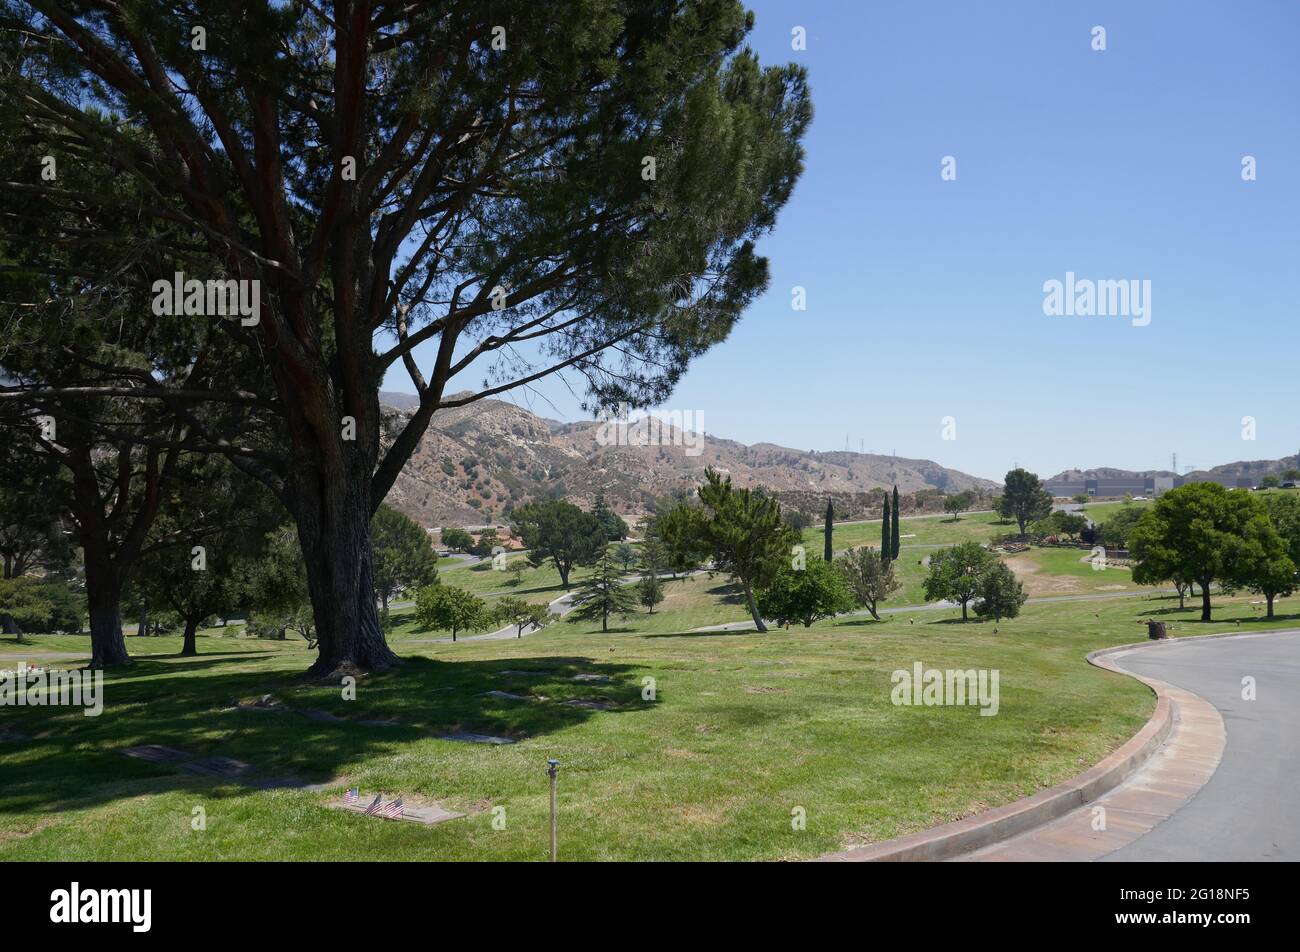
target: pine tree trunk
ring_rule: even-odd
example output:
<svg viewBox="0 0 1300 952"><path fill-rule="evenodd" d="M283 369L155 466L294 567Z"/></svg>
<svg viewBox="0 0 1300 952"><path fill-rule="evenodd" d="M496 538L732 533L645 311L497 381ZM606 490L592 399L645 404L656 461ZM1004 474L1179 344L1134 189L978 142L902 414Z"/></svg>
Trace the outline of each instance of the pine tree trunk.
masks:
<svg viewBox="0 0 1300 952"><path fill-rule="evenodd" d="M388 646L379 619L373 582L370 525L370 480L356 473L337 474L329 480L313 480L309 471L295 482L302 491L297 495L294 515L304 559L318 642L318 657L307 673L322 679L359 670L384 671L400 663Z"/></svg>
<svg viewBox="0 0 1300 952"><path fill-rule="evenodd" d="M130 664L131 660L127 652L122 630L120 607L121 583L112 567L104 564L102 560L87 553L85 563L92 654L91 667L96 669Z"/></svg>
<svg viewBox="0 0 1300 952"><path fill-rule="evenodd" d="M756 626L757 632L767 632L768 630L757 607L755 597L751 585L744 582L743 587L745 594L748 607Z"/></svg>
<svg viewBox="0 0 1300 952"><path fill-rule="evenodd" d="M183 656L193 656L197 655L196 639L196 632L200 620L196 618L187 618L185 624L181 654Z"/></svg>

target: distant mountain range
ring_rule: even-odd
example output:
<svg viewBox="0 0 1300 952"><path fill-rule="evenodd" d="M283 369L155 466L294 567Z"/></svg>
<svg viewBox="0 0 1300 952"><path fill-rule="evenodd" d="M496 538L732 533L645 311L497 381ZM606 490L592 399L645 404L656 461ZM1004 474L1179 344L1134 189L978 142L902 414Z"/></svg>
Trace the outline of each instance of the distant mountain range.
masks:
<svg viewBox="0 0 1300 952"><path fill-rule="evenodd" d="M992 491L998 484L923 460L847 452L808 452L766 443L750 445L666 426L650 428L648 445L635 445L648 432L646 424L626 426L623 431L600 421L561 423L545 419L508 402L486 399L462 407L440 410L387 498L390 504L427 526L476 525L505 520L503 509L533 500L564 497L588 506L600 490L614 509L628 516L646 512L656 500L693 490L709 465L729 474L739 487L765 487L786 504L818 513L829 495L846 500L836 508L844 516L863 511L880 495L873 491L896 484L903 495L927 491ZM415 396L384 392L380 401L398 413L408 413L415 405Z"/></svg>
<svg viewBox="0 0 1300 952"><path fill-rule="evenodd" d="M1231 481L1241 477L1251 477L1257 479L1270 474L1280 475L1288 469L1300 469L1300 454L1273 460L1238 461L1222 464L1213 468L1189 471L1180 475L1187 481L1221 480ZM1070 469L1051 477L1047 482L1075 481L1094 478L1105 479L1168 477L1176 475L1170 470L1152 470L1136 471L1102 467L1084 470Z"/></svg>
<svg viewBox="0 0 1300 952"><path fill-rule="evenodd" d="M427 526L473 526L506 521L505 508L545 498L569 498L586 507L603 491L612 507L627 517L645 513L658 501L694 490L709 465L729 474L739 487L763 487L787 505L818 519L828 497L835 499L837 518L878 517L880 490L896 485L905 497L904 510L939 509L939 494L973 490L983 504L1001 485L927 460L847 452L809 452L767 443L748 445L705 434L688 433L666 424L647 434L645 424L617 428L599 421L564 423L544 418L508 402L488 399L438 412L390 493L387 502ZM1300 455L1276 460L1240 461L1182 475L1189 480L1256 477L1300 467ZM1102 467L1058 473L1051 481L1173 476L1166 470L1135 471ZM382 392L380 401L397 413L407 414L417 405L413 394Z"/></svg>

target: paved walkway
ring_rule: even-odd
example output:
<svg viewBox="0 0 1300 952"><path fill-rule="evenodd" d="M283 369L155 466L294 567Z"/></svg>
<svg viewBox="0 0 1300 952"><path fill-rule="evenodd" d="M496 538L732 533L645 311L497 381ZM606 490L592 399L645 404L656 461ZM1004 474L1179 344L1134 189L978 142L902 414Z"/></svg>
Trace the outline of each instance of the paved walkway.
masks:
<svg viewBox="0 0 1300 952"><path fill-rule="evenodd" d="M1123 667L1137 674L1159 677L1197 693L1216 708L1226 727L1226 745L1219 769L1193 800L1146 836L1106 857L1107 861L1217 861L1300 860L1300 668L1300 631L1293 630L1232 638L1174 641L1171 651L1139 652L1122 660ZM1257 699L1243 700L1242 678L1254 678Z"/></svg>
<svg viewBox="0 0 1300 952"><path fill-rule="evenodd" d="M1300 774L1300 630L1217 638L1171 640L1110 656L1116 667L1161 684L1174 703L1175 726L1161 749L1135 774L1111 792L1053 822L958 859L962 861L1211 861L1300 859L1300 804L1294 794ZM1242 677L1255 678L1258 699L1242 700Z"/></svg>

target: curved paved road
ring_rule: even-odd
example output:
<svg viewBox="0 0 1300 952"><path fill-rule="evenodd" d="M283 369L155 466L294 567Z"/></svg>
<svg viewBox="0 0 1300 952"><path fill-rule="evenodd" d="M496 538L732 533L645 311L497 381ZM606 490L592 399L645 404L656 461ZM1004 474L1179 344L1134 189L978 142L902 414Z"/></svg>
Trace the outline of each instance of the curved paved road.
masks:
<svg viewBox="0 0 1300 952"><path fill-rule="evenodd" d="M1123 669L1162 680L1195 693L1218 708L1225 724L1226 745L1220 765L1207 784L1182 808L1136 841L1106 856L1103 861L1215 861L1300 860L1300 726L1300 630L1250 636L1176 643L1167 650L1134 653L1115 663ZM1256 700L1242 700L1242 678L1255 678Z"/></svg>

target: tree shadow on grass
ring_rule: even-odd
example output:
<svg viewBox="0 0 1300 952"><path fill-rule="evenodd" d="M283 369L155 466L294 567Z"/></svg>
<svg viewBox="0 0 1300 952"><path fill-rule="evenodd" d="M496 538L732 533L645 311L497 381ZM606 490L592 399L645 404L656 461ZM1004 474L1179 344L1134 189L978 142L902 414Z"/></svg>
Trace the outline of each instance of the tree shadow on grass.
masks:
<svg viewBox="0 0 1300 952"><path fill-rule="evenodd" d="M344 701L341 686L308 681L299 670L266 669L255 663L244 670L230 670L221 659L169 661L151 659L105 676L102 715L87 718L80 707L5 708L5 723L30 739L0 743L6 778L0 793L0 813L23 814L91 807L131 797L180 789L205 791L254 790L259 782L325 783L345 775L369 756L391 757L411 745L436 743L442 748L429 757L454 756L460 745L434 738L465 731L519 741L539 737L589 721L650 706L641 697L639 666L579 657L538 656L486 661L443 661L411 656L398 670L358 678L355 701ZM122 755L122 748L153 744L184 751L192 759L219 756L247 763L251 770L237 779L194 774L180 770L181 762L158 764ZM280 705L261 709L236 706L270 694Z"/></svg>
<svg viewBox="0 0 1300 952"><path fill-rule="evenodd" d="M879 626L889 621L893 616L886 616L881 619L874 619L869 615L864 616L854 616L850 618L842 620L837 620L830 626L833 628L862 628Z"/></svg>
<svg viewBox="0 0 1300 952"><path fill-rule="evenodd" d="M706 588L706 594L719 598L723 604L732 605L746 604L743 591L739 585L729 582Z"/></svg>
<svg viewBox="0 0 1300 952"><path fill-rule="evenodd" d="M1271 619L1260 613L1259 615L1247 617L1239 619L1232 620L1241 624L1258 624L1263 623L1286 622L1300 620L1300 613L1284 614L1275 614Z"/></svg>
<svg viewBox="0 0 1300 952"><path fill-rule="evenodd" d="M268 650L241 652L205 652L193 655L183 655L178 652L164 654L142 655L133 656L131 665L121 669L123 674L137 676L142 673L149 675L160 673L154 666L164 664L168 666L167 671L174 673L193 670L202 670L239 662L243 660L253 660L283 656L283 652Z"/></svg>
<svg viewBox="0 0 1300 952"><path fill-rule="evenodd" d="M1261 614L1237 618L1213 618L1209 621L1203 621L1199 616L1192 618L1182 618L1168 625L1173 631L1181 627L1195 627L1220 628L1224 626L1254 626L1264 624L1283 623L1300 620L1300 614L1276 614L1271 619Z"/></svg>

